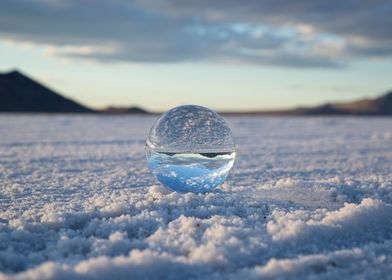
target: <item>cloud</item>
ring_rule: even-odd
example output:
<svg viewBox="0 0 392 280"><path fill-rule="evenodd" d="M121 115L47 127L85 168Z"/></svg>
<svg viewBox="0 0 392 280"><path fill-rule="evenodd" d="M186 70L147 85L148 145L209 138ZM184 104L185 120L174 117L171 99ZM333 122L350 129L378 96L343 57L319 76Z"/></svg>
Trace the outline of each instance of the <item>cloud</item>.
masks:
<svg viewBox="0 0 392 280"><path fill-rule="evenodd" d="M286 0L274 1L270 0L262 1L250 0L246 1L222 0L211 1L201 0L180 1L176 0L97 1L55 0L28 1L24 0L5 0L0 3L0 32L15 40L27 41L49 45L52 54L70 57L87 58L102 61L122 61L147 63L164 62L202 61L226 63L238 63L287 66L294 67L341 67L356 59L376 57L387 57L392 55L392 16L392 3L388 1L290 1Z"/></svg>

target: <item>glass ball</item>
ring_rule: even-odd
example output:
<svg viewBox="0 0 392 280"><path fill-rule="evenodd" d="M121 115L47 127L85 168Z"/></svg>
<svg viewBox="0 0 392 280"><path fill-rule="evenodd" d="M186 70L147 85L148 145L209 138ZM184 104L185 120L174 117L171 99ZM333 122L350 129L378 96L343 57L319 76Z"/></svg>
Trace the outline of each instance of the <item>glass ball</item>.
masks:
<svg viewBox="0 0 392 280"><path fill-rule="evenodd" d="M193 105L184 105L172 109L166 112L155 122L150 131L146 141L146 155L148 167L154 176L165 186L173 191L182 192L192 192L201 193L211 191L222 183L226 178L234 163L235 157L235 145L231 130L224 119L215 112L205 107Z"/></svg>

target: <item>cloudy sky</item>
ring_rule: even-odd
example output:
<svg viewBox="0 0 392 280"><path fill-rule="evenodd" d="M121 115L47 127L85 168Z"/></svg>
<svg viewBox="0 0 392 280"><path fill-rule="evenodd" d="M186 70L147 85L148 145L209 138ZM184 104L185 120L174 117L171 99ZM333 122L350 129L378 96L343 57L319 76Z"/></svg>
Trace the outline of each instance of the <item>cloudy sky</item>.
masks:
<svg viewBox="0 0 392 280"><path fill-rule="evenodd" d="M275 0L144 0L122 1L91 0L87 1L65 0L1 0L0 5L0 72L17 68L64 94L93 107L101 107L109 104L126 106L137 104L153 110L161 110L180 104L194 103L220 109L266 109L315 104L326 101L337 101L376 96L392 88L392 1L380 0L357 1L349 0L311 0L307 1Z"/></svg>

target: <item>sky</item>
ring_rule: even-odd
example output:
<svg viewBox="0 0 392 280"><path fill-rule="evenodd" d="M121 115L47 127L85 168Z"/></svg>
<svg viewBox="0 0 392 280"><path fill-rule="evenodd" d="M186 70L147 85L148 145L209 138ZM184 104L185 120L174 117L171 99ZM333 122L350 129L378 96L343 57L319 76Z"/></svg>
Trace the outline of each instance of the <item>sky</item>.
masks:
<svg viewBox="0 0 392 280"><path fill-rule="evenodd" d="M288 0L139 0L121 1L91 0L87 1L65 0L1 0L0 5L0 72L17 69L64 95L93 108L101 108L109 105L120 106L138 105L150 110L161 111L182 104L197 104L220 110L263 110L315 105L329 101L349 101L366 97L375 97L392 89L392 1L380 0L357 1L325 0L294 1Z"/></svg>

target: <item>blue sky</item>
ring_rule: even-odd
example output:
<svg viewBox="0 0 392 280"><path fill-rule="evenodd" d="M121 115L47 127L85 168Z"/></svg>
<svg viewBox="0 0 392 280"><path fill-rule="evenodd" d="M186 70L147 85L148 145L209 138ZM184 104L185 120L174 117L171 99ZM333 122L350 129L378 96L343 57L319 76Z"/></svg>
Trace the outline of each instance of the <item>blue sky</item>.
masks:
<svg viewBox="0 0 392 280"><path fill-rule="evenodd" d="M92 107L140 105L151 110L163 110L181 104L198 104L221 110L243 110L284 108L302 105L312 105L328 101L342 101L376 96L392 88L391 78L392 68L392 1L281 1L187 0L84 1L66 0L5 0L0 3L0 71L6 71L16 68L41 81L65 95Z"/></svg>

